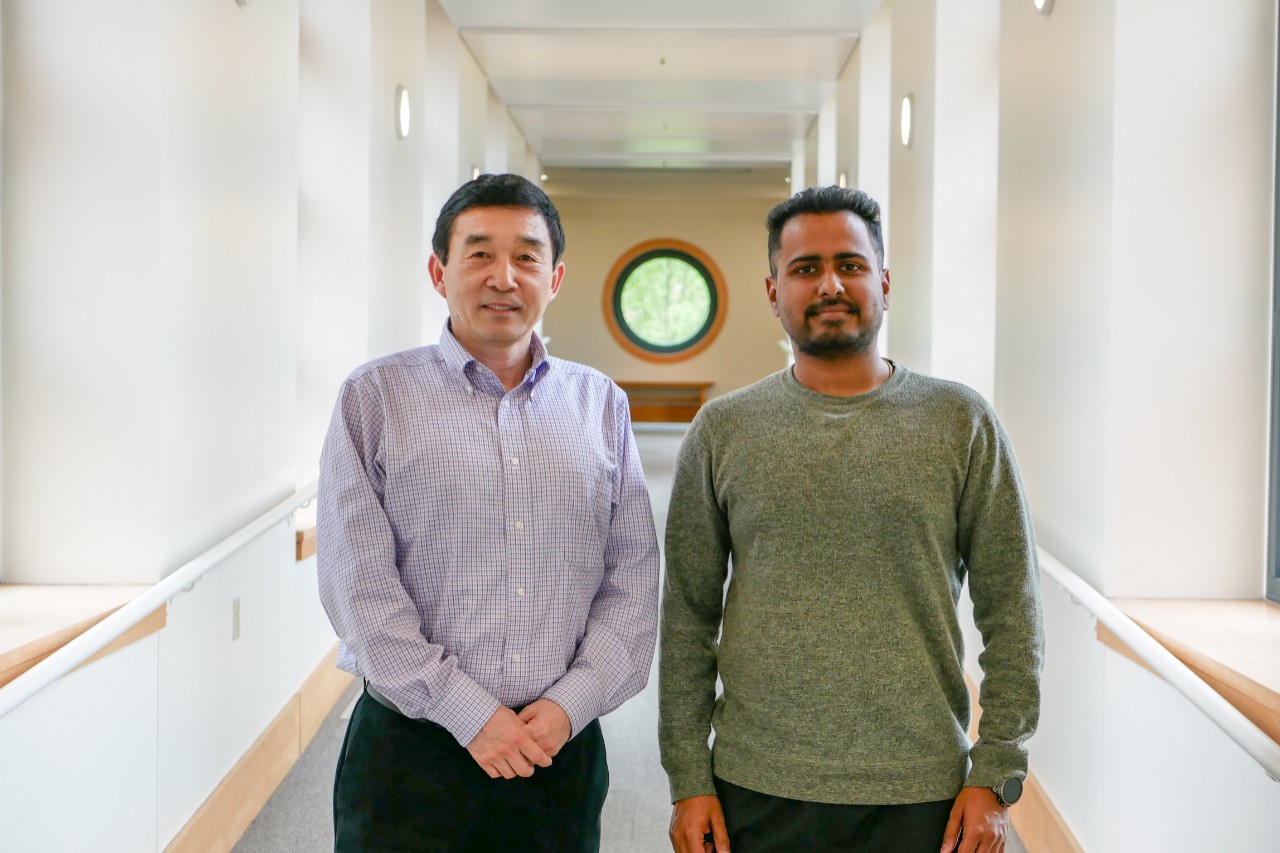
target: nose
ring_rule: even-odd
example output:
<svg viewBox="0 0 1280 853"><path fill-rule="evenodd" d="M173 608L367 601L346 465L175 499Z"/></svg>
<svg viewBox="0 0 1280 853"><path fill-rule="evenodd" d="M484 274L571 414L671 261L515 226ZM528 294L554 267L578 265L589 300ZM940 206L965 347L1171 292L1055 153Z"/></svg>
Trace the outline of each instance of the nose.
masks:
<svg viewBox="0 0 1280 853"><path fill-rule="evenodd" d="M844 293L845 289L839 277L834 270L826 270L821 278L818 285L818 293L822 298L831 299Z"/></svg>
<svg viewBox="0 0 1280 853"><path fill-rule="evenodd" d="M518 285L514 267L510 260L499 260L488 282L489 286L500 291L508 291L516 289Z"/></svg>

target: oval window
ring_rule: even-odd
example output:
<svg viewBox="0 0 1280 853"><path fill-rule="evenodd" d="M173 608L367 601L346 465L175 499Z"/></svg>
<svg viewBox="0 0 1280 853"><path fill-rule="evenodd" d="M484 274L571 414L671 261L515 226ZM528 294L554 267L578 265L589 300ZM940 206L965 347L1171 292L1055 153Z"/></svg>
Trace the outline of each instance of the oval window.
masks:
<svg viewBox="0 0 1280 853"><path fill-rule="evenodd" d="M690 357L710 344L723 321L726 301L722 277L711 259L695 247L682 241L668 239L645 242L626 252L614 265L607 282L605 312L609 328L621 345L633 354L650 361L677 360Z"/></svg>

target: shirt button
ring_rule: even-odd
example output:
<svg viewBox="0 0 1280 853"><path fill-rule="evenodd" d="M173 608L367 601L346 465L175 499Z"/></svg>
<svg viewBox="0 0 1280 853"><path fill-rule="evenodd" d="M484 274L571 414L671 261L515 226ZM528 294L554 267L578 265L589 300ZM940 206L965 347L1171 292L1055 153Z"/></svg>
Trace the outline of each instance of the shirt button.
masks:
<svg viewBox="0 0 1280 853"><path fill-rule="evenodd" d="M511 460L512 465L518 466L519 462L518 458L513 457Z"/></svg>
<svg viewBox="0 0 1280 853"><path fill-rule="evenodd" d="M525 529L524 528L524 523L520 521L518 521L515 525L516 529L521 530Z"/></svg>
<svg viewBox="0 0 1280 853"><path fill-rule="evenodd" d="M517 653L513 655L512 660L517 663L520 662L521 658L520 654Z"/></svg>
<svg viewBox="0 0 1280 853"><path fill-rule="evenodd" d="M474 394L474 387L468 384L467 389L469 394Z"/></svg>
<svg viewBox="0 0 1280 853"><path fill-rule="evenodd" d="M517 588L517 595L523 597L525 593L525 588L522 586Z"/></svg>
<svg viewBox="0 0 1280 853"><path fill-rule="evenodd" d="M509 406L509 400L505 399L504 398L501 402L501 406L505 408Z"/></svg>

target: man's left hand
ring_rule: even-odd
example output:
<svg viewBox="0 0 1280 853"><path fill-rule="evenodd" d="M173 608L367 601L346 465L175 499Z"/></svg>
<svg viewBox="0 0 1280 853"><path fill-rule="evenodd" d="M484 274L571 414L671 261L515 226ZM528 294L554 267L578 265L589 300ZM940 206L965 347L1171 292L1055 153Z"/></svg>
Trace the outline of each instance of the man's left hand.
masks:
<svg viewBox="0 0 1280 853"><path fill-rule="evenodd" d="M538 699L519 712L518 717L526 726L529 734L538 745L549 756L554 757L572 735L572 724L567 714L560 705L550 699Z"/></svg>
<svg viewBox="0 0 1280 853"><path fill-rule="evenodd" d="M1008 808L1001 806L992 790L978 787L964 787L955 800L944 835L941 853L1003 853L1009 826Z"/></svg>

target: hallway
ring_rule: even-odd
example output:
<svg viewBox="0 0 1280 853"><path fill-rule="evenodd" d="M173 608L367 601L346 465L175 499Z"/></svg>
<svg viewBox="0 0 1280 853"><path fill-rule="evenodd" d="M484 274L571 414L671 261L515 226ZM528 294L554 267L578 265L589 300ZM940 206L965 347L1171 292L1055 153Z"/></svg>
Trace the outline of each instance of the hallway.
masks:
<svg viewBox="0 0 1280 853"><path fill-rule="evenodd" d="M670 813L667 780L659 761L657 743L657 676L656 661L648 685L642 693L602 719L609 757L610 789L603 816L602 853L664 853L671 849L666 834ZM349 712L358 692L354 684L335 707L305 753L236 846L235 853L323 853L332 849L331 808L332 779ZM659 532L665 528L674 462L683 432L641 427L637 438ZM1026 853L1026 849L1014 835L1006 848L1007 853Z"/></svg>

